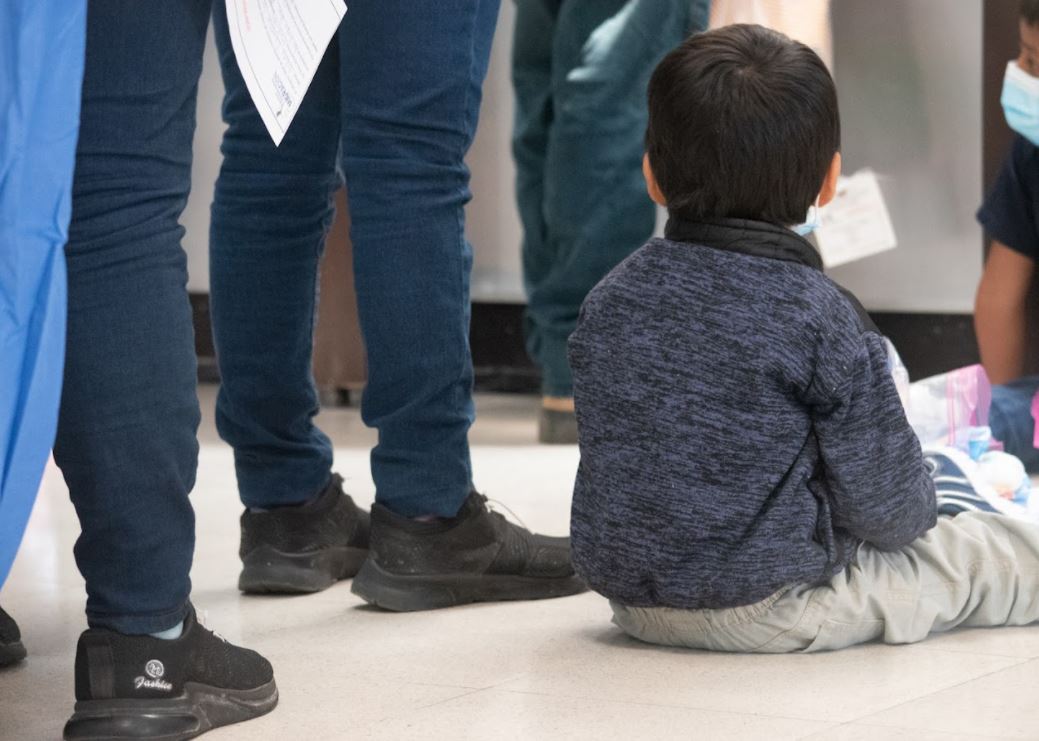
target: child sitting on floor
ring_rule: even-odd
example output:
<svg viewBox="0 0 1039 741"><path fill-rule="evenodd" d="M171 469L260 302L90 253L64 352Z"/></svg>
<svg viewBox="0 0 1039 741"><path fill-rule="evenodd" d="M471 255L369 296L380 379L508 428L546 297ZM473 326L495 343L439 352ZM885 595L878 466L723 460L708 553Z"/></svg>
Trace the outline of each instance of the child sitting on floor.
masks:
<svg viewBox="0 0 1039 741"><path fill-rule="evenodd" d="M740 25L691 37L659 64L650 84L645 172L651 196L670 211L665 238L650 241L607 276L589 296L570 344L581 454L572 512L572 553L578 571L593 588L611 600L617 625L647 642L728 651L784 652L834 649L880 638L891 643L912 642L958 625L1026 624L1039 618L1039 527L998 515L971 513L937 519L935 485L970 488L952 457L922 455L888 370L885 342L857 301L823 274L819 255L802 236L812 230L816 212L833 198L841 164L836 86L821 59L807 47L759 26Z"/></svg>

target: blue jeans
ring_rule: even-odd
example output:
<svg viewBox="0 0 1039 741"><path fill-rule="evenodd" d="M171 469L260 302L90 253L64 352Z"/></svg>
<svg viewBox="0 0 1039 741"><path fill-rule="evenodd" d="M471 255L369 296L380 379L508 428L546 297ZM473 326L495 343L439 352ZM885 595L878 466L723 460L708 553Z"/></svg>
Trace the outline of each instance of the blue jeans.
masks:
<svg viewBox="0 0 1039 741"><path fill-rule="evenodd" d="M565 345L574 328L585 296L605 275L653 234L657 209L648 196L642 173L643 139L648 119L646 91L650 76L661 59L690 33L708 26L709 0L518 0L513 55L513 80L517 105L513 145L517 171L517 200L524 233L522 256L528 304L525 322L528 352L542 371L544 394L569 397L573 392Z"/></svg>
<svg viewBox="0 0 1039 741"><path fill-rule="evenodd" d="M189 192L196 95L211 0L182 0L150 4L144 13L138 0L105 0L89 3L80 131L73 185L72 216L66 253L68 269L68 317L66 363L55 453L83 528L75 547L76 561L86 581L88 624L129 633L144 633L167 629L182 619L187 609L194 542L194 514L188 496L196 478L198 411L192 320L186 289L186 258L180 243L183 231L178 222Z"/></svg>
<svg viewBox="0 0 1039 741"><path fill-rule="evenodd" d="M1032 399L1039 390L1039 376L1028 376L1002 386L994 386L992 390L992 402L989 418L990 425L994 438L1003 442L1006 451L1020 458L1030 474L1039 473L1039 451L1033 446L1035 425L1031 410Z"/></svg>
<svg viewBox="0 0 1039 741"><path fill-rule="evenodd" d="M274 147L240 77L229 39L223 2L214 5L215 28L226 88L224 160L216 189L211 232L211 308L222 384L217 407L218 432L233 446L240 494L246 506L267 508L298 503L315 495L330 479L332 444L312 422L319 405L310 371L319 261L333 213L332 197L344 175L349 192L352 243L360 318L368 355L369 381L361 404L364 421L380 433L370 460L379 502L402 515L454 515L470 491L471 471L467 434L473 419L471 358L468 340L471 250L464 237L464 206L470 197L464 157L473 138L500 0L356 0L351 6L282 144Z"/></svg>

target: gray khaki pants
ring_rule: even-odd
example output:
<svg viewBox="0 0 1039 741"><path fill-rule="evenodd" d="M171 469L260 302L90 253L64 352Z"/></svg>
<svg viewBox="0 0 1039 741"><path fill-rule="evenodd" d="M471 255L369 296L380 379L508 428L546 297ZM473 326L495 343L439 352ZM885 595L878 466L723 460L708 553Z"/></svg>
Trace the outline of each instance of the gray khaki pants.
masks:
<svg viewBox="0 0 1039 741"><path fill-rule="evenodd" d="M859 548L855 562L823 586L800 586L784 590L755 605L717 610L689 610L670 608L632 608L613 602L614 622L631 636L649 643L720 651L775 653L833 650L876 640L894 644L918 642L930 634L962 626L974 627L1029 624L1039 619L1039 525L991 514L969 513L952 518L941 517L933 529L900 551L883 552L865 543Z"/></svg>

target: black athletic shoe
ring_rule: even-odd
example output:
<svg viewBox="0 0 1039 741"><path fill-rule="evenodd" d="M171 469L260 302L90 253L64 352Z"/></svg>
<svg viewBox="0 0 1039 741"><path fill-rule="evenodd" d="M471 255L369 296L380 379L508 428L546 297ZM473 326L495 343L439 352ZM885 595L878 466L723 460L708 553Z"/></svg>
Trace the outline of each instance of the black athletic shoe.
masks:
<svg viewBox="0 0 1039 741"><path fill-rule="evenodd" d="M26 650L20 639L20 633L16 622L0 607L0 667L12 665L21 661L26 657Z"/></svg>
<svg viewBox="0 0 1039 741"><path fill-rule="evenodd" d="M199 624L193 610L186 620L182 637L169 641L147 636L128 636L105 630L88 629L79 638L75 666L76 710L63 731L65 740L136 739L157 739L175 741L192 738L214 728L255 718L271 711L279 701L271 664L255 651L233 646Z"/></svg>
<svg viewBox="0 0 1039 741"><path fill-rule="evenodd" d="M583 592L588 588L575 573L570 559L569 538L538 535L507 521L501 514L488 510L485 497L472 492L455 518L427 523L400 517L377 503L372 509L372 547L370 556L354 580L351 590L368 602L388 610L407 611L441 608L473 602L554 598Z"/></svg>
<svg viewBox="0 0 1039 741"><path fill-rule="evenodd" d="M239 580L239 590L249 593L311 593L326 589L338 580L351 578L357 573L368 554L370 523L369 514L356 506L351 498L342 491L342 477L334 475L330 483L317 499L304 505L259 512L245 511L241 518L241 537L240 556L244 565Z"/></svg>

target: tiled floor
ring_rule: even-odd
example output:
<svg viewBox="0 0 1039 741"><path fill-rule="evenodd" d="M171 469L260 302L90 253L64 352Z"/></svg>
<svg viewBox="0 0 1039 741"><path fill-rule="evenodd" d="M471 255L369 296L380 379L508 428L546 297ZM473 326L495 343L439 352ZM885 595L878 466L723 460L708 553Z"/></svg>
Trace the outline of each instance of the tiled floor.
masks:
<svg viewBox="0 0 1039 741"><path fill-rule="evenodd" d="M624 738L787 739L946 741L986 738L1039 739L1039 628L959 632L909 647L869 646L826 655L757 657L656 649L631 641L610 626L606 602L592 594L549 602L478 606L400 616L368 609L342 584L314 596L275 599L244 597L235 590L238 506L229 451L217 440L211 423L214 390L204 387L201 466L194 502L199 514L194 599L209 624L229 638L260 650L273 661L281 693L280 707L266 718L208 734L211 739L601 739ZM21 623L31 660L0 675L0 739L56 739L72 705L72 662L75 639L82 628L83 588L70 553L78 527L59 474L50 468L21 553L0 601ZM490 497L502 500L531 527L553 533L565 532L577 449L533 446L535 401L524 397L482 396L478 401L480 416L472 436L476 482ZM373 493L366 453L374 438L352 410L326 412L321 422L337 444L337 467L360 502L370 502Z"/></svg>

